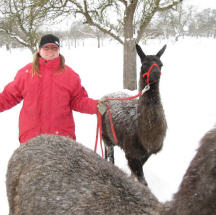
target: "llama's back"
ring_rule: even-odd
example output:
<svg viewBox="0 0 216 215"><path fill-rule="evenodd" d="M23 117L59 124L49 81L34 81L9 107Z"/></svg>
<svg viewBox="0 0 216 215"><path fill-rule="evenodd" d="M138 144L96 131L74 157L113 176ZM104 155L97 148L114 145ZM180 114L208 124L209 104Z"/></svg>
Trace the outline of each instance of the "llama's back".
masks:
<svg viewBox="0 0 216 215"><path fill-rule="evenodd" d="M137 107L138 103L138 99L135 99L131 100L126 100L120 101L122 100L107 101L106 104L110 105L110 110L113 123L115 129L116 135L118 135L120 138L126 134L133 136L137 133L138 120ZM109 137L112 137L112 133L110 125L110 118L108 112L106 112L103 117L103 132L105 136L107 132ZM103 97L104 98L116 98L114 99L123 98L127 98L131 96L131 95L125 92L114 92L116 93L109 94Z"/></svg>
<svg viewBox="0 0 216 215"><path fill-rule="evenodd" d="M114 214L118 215L125 214L146 214L151 215L156 214L160 205L156 199L147 188L135 182L120 170L116 167L101 158L94 152L68 138L52 135L41 135L22 145L15 152L9 162L7 176L7 188L10 210L10 215L39 215L43 214L50 215L57 215L61 214L68 215L74 214L79 215Z"/></svg>
<svg viewBox="0 0 216 215"><path fill-rule="evenodd" d="M20 146L15 152L9 162L7 176L7 190L11 214L16 215L21 214L25 215L30 214L34 215L49 214L65 214L70 208L74 204L82 197L79 192L71 198L71 196L74 191L69 189L73 182L71 180L76 167L70 168L73 166L71 157L75 156L70 147L72 143L70 139L64 138L59 139L57 136L42 135ZM77 184L79 184L80 177L77 177ZM59 141L64 141L63 144Z"/></svg>

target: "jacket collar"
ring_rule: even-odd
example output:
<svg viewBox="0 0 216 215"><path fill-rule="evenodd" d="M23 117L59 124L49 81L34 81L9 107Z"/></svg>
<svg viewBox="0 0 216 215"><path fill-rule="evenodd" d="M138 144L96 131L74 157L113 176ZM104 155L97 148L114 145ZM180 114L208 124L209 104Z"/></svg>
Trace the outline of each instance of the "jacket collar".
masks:
<svg viewBox="0 0 216 215"><path fill-rule="evenodd" d="M60 66L60 60L61 62L60 57L54 58L56 59L50 60L48 61L40 57L39 59L39 63L40 67L41 68L45 67L53 70L57 70Z"/></svg>

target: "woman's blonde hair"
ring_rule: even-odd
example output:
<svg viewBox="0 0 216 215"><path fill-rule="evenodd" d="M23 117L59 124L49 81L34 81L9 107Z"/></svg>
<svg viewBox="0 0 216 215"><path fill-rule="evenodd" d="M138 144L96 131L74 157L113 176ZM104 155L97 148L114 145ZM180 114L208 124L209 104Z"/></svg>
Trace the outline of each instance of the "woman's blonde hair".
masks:
<svg viewBox="0 0 216 215"><path fill-rule="evenodd" d="M36 75L40 76L39 60L40 56L39 51L38 51L33 55L32 70L32 76ZM65 59L63 55L59 54L60 58L60 66L57 70L56 72L60 71L65 69Z"/></svg>

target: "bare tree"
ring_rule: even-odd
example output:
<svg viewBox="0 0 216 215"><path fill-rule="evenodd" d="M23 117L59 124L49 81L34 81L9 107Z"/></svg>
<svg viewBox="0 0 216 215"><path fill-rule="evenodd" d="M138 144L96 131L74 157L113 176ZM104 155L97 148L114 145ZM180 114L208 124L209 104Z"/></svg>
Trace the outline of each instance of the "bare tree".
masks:
<svg viewBox="0 0 216 215"><path fill-rule="evenodd" d="M173 10L166 11L162 12L159 14L159 19L157 16L156 25L159 32L163 32L165 38L170 36L175 37L175 40L178 41L179 37L183 37L187 34L190 23L191 23L193 10L194 10L192 6L188 7L184 7L181 5L183 4L179 5Z"/></svg>
<svg viewBox="0 0 216 215"><path fill-rule="evenodd" d="M39 36L38 30L41 26L45 20L51 20L48 12L48 8L41 10L40 8L44 6L44 2L40 0L1 0L0 5L0 13L1 17L0 22L0 31L7 35L9 38L21 45L28 48L33 52L35 52ZM58 15L56 13L55 17Z"/></svg>
<svg viewBox="0 0 216 215"><path fill-rule="evenodd" d="M44 0L43 9L41 6L40 10L60 11L64 14L73 14L77 17L82 17L83 22L95 27L104 33L109 35L123 45L124 49L123 76L123 87L127 89L133 90L137 88L136 62L136 58L135 43L139 42L143 36L146 28L155 14L159 11L162 11L170 9L178 5L182 0L87 0L63 0L59 1L55 0Z"/></svg>
<svg viewBox="0 0 216 215"><path fill-rule="evenodd" d="M123 45L124 49L123 53L124 57L123 68L123 87L130 90L137 89L136 57L135 44L141 40L150 21L158 11L164 11L172 8L178 5L183 0L87 0L17 0L2 0L0 7L4 18L1 22L0 29L7 33L12 38L24 46L30 48L33 52L36 46L38 35L37 33L39 28L45 20L48 21L53 20L61 15L73 15L81 17L83 22L95 27L102 32L109 35Z"/></svg>
<svg viewBox="0 0 216 215"><path fill-rule="evenodd" d="M90 26L79 21L73 22L69 30L67 37L67 39L72 38L73 42L74 40L74 45L76 48L77 44L77 40L81 40L80 39L84 40L88 38L93 38L97 39L97 45L99 49L101 46L101 41L104 36L104 33L100 31L96 28Z"/></svg>
<svg viewBox="0 0 216 215"><path fill-rule="evenodd" d="M209 9L205 9L199 13L194 16L196 17L194 17L197 23L196 28L197 31L200 36L209 37L214 36L215 38L215 30L216 24L215 26L216 20L216 10L215 10L208 8Z"/></svg>

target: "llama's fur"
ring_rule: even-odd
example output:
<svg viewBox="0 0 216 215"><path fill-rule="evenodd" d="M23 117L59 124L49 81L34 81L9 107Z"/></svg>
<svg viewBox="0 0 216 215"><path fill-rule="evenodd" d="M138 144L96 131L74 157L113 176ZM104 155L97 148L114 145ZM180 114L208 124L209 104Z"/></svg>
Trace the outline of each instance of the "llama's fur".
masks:
<svg viewBox="0 0 216 215"><path fill-rule="evenodd" d="M119 101L109 101L107 102L110 107L110 110L115 131L118 141L116 144L114 141L110 123L109 113L107 112L103 115L102 122L102 134L108 160L112 161L114 163L113 147L116 145L120 146L124 151L130 168L132 172L138 179L142 183L146 184L142 167L152 153L156 153L161 150L166 133L167 125L163 108L161 102L159 90L160 70L158 70L157 66L154 66L149 75L150 89L138 99ZM143 78L143 74L147 72L152 65L157 64L161 70L162 64L160 58L166 49L166 45L155 55L145 55L140 46L136 44L137 52L140 57L142 64L140 75L139 91L142 91L148 83L146 83L146 76ZM104 96L104 98L126 98L130 96L122 92L114 93Z"/></svg>
<svg viewBox="0 0 216 215"><path fill-rule="evenodd" d="M216 215L216 127L210 131L202 138L200 146L186 173L180 186L179 192L175 193L173 200L170 204L170 207L161 214L164 215Z"/></svg>
<svg viewBox="0 0 216 215"><path fill-rule="evenodd" d="M148 188L133 180L115 166L108 162L100 158L97 154L78 143L62 136L48 135L42 135L35 138L24 144L17 149L9 161L7 176L7 189L10 211L10 215L57 215L61 214L68 215L74 214L79 215L114 215L123 215L127 214L134 215L211 215L216 215L216 130L216 128L207 133L203 139L196 155L192 161L185 175L179 191L175 195L173 201L167 203L163 205L157 200Z"/></svg>
<svg viewBox="0 0 216 215"><path fill-rule="evenodd" d="M73 215L102 215L139 214L150 215L157 214L160 205L154 196L147 187L134 183L134 180L129 177L116 167L106 161L90 150L78 143L62 136L46 135L41 135L20 146L15 152L9 162L7 176L7 190L10 209L10 215Z"/></svg>

